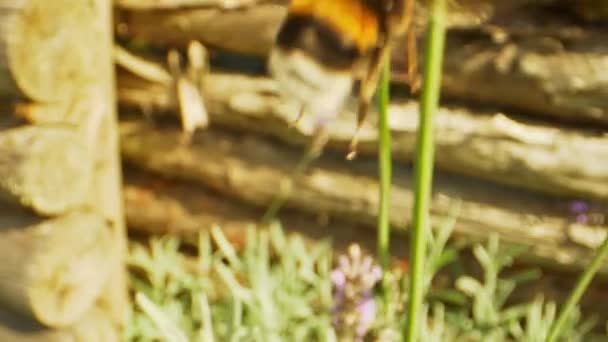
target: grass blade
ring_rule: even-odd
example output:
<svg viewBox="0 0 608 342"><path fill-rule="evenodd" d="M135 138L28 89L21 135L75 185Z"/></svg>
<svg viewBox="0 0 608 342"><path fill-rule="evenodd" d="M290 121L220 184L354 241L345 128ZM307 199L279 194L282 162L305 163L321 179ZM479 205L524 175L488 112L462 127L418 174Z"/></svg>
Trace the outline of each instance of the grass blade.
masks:
<svg viewBox="0 0 608 342"><path fill-rule="evenodd" d="M430 5L429 20L429 27L425 55L425 65L423 79L423 87L421 96L417 145L417 161L415 165L415 184L416 188L413 211L413 224L411 232L411 243L410 257L411 261L408 315L406 334L406 341L415 342L418 337L418 317L421 312L424 292L424 277L426 234L429 227L428 221L433 169L434 148L433 143L433 118L439 102L442 65L445 39L446 5L446 0L433 0Z"/></svg>
<svg viewBox="0 0 608 342"><path fill-rule="evenodd" d="M200 336L200 342L214 342L214 338L212 317L211 310L207 298L204 294L200 294L198 297L199 306L201 311L202 325Z"/></svg>
<svg viewBox="0 0 608 342"><path fill-rule="evenodd" d="M154 323L167 342L186 342L189 340L180 329L164 315L160 308L157 307L145 294L138 292L135 296L135 301Z"/></svg>
<svg viewBox="0 0 608 342"><path fill-rule="evenodd" d="M568 298L561 311L557 319L553 325L545 342L553 342L558 340L567 321L570 316L597 272L601 266L604 260L608 255L608 236L607 236L589 265L581 275L577 282L575 287Z"/></svg>
<svg viewBox="0 0 608 342"><path fill-rule="evenodd" d="M390 231L390 194L392 172L391 139L391 135L388 122L388 104L390 100L390 59L388 54L383 64L383 70L378 95L379 125L378 123L379 137L379 168L380 196L377 228L378 254L384 275L389 268L390 252L389 253Z"/></svg>

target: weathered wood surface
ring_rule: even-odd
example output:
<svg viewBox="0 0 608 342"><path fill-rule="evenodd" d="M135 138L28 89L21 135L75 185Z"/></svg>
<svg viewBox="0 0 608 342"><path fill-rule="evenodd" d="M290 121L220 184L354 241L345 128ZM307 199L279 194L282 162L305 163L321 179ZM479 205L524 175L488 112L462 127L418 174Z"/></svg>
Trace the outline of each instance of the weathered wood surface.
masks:
<svg viewBox="0 0 608 342"><path fill-rule="evenodd" d="M443 80L443 97L471 100L518 109L529 114L580 123L608 125L608 82L603 71L608 67L608 50L605 41L608 29L602 26L585 24L574 21L565 13L526 6L505 11L504 16L490 20L487 14L463 16L453 15L454 27L448 34ZM167 11L121 11L117 20L119 35L161 46L185 46L192 40L198 40L211 47L247 55L266 56L273 43L274 36L285 13L285 7L274 4L260 4L243 9L229 10L202 7ZM401 79L406 68L404 39L399 38L399 43L393 54L393 71L395 80ZM479 24L492 24L491 28ZM483 13L489 10L477 9Z"/></svg>
<svg viewBox="0 0 608 342"><path fill-rule="evenodd" d="M453 36L448 39L447 53L445 58L442 90L444 95L448 97L490 104L500 107L517 109L528 114L532 113L547 118L557 118L565 122L602 125L604 131L608 125L608 79L604 71L608 66L608 47L602 37L608 35L608 29L597 37L597 45L581 46L582 51L564 49L565 44L571 44L546 37L524 38L501 44L482 39L474 41ZM404 59L398 53L395 58Z"/></svg>
<svg viewBox="0 0 608 342"><path fill-rule="evenodd" d="M250 206L238 201L228 199L220 193L214 193L201 184L174 180L133 168L128 166L125 179L124 194L127 225L133 234L154 235L170 234L180 236L186 240L196 241L199 233L216 225L219 226L233 244L238 247L244 246L244 231L252 225L257 225L263 214L263 208ZM371 229L367 229L351 222L345 223L336 220L326 221L322 215L312 219L311 215L291 210L287 210L281 213L281 224L287 231L300 234L311 241L317 241L330 237L336 250L344 250L352 243L357 243L369 251L374 251L376 247L376 233ZM402 258L407 256L407 250L400 248L407 243L404 235L396 235L391 241L393 256Z"/></svg>
<svg viewBox="0 0 608 342"><path fill-rule="evenodd" d="M604 21L608 19L608 2L601 0L579 0L579 1L570 2L576 14L583 18L592 22L597 22Z"/></svg>
<svg viewBox="0 0 608 342"><path fill-rule="evenodd" d="M118 8L128 9L147 10L170 9L188 8L197 7L211 7L225 9L229 9L240 8L261 2L260 0L114 0L114 6Z"/></svg>
<svg viewBox="0 0 608 342"><path fill-rule="evenodd" d="M186 47L191 40L197 40L208 46L251 55L264 56L270 48L280 22L284 18L286 11L285 7L272 4L262 4L257 6L231 11L218 8L190 8L181 10L159 11L119 11L116 20L118 37L125 37L134 38L157 45Z"/></svg>
<svg viewBox="0 0 608 342"><path fill-rule="evenodd" d="M267 206L286 180L302 151L278 146L253 136L232 135L214 130L209 130L195 137L191 147L181 144L179 130L137 123L123 123L122 128L122 157L133 165L170 177L194 182L257 207ZM591 249L600 243L604 232L602 228L590 228L573 223L573 218L568 211L569 202L502 187L445 173L437 173L432 205L434 221L447 214L458 199L462 201L456 231L468 238L483 238L492 233L497 233L505 242L520 243L531 247L528 257L550 266L580 269L586 265ZM362 159L351 164L328 155L293 185L293 195L286 203L286 208L292 208L315 214L319 213L370 227L375 227L378 202L378 189L375 161ZM397 167L394 172L395 180L392 187L390 224L397 230L403 230L408 226L413 195L410 181L413 177L409 168Z"/></svg>
<svg viewBox="0 0 608 342"><path fill-rule="evenodd" d="M92 163L89 152L78 133L69 127L53 126L43 127L25 126L4 131L0 131L0 199L6 203L22 205L42 215L51 215L63 213L74 208L82 206L90 185Z"/></svg>
<svg viewBox="0 0 608 342"><path fill-rule="evenodd" d="M96 32L94 28L96 9L91 2L76 0L0 0L0 97L15 96L40 101L56 102L64 100L78 90L79 86L94 75L95 62L98 51L97 45L93 44Z"/></svg>
<svg viewBox="0 0 608 342"><path fill-rule="evenodd" d="M108 313L113 324L119 332L126 328L124 323L128 322L129 304L126 262L127 235L124 220L122 192L122 177L117 120L115 84L115 76L113 59L114 33L112 29L113 21L113 2L108 0L95 0L97 10L96 15L96 24L99 29L99 38L89 43L100 47L96 68L96 83L99 87L98 99L103 113L99 121L91 120L86 120L82 124L93 128L82 130L90 132L89 136L94 136L92 152L96 159L92 162L95 167L91 184L90 199L92 207L112 224L112 266L110 279L106 282L104 291L99 299L99 306ZM92 103L92 111L100 107ZM96 126L90 122L97 122Z"/></svg>
<svg viewBox="0 0 608 342"><path fill-rule="evenodd" d="M547 124L527 122L516 115L508 115L489 110L467 108L460 106L443 106L436 116L436 164L438 168L514 186L561 196L575 196L608 200L608 135L599 133L593 130L551 126ZM206 76L204 96L212 124L242 131L260 133L275 137L288 144L302 146L310 142L313 129L313 117L306 116L290 130L287 126L296 118L297 108L278 95L275 83L271 79L234 74L213 73ZM145 81L126 72L120 72L118 82L118 97L121 105L165 112L172 110L170 91L167 85ZM410 163L414 156L417 125L417 105L413 102L396 102L389 108L390 114L389 119L393 137L393 158ZM330 147L344 154L355 128L354 112L350 110L330 125ZM361 131L360 153L364 155L374 155L377 150L377 136L375 124L371 123Z"/></svg>
<svg viewBox="0 0 608 342"><path fill-rule="evenodd" d="M69 327L54 329L48 328L41 325L37 322L4 310L0 310L0 340L4 342L108 342L121 341L108 317L106 313L97 308L94 308L77 322Z"/></svg>
<svg viewBox="0 0 608 342"><path fill-rule="evenodd" d="M112 2L107 0L62 0L56 1L36 0L0 1L0 96L4 110L0 118L0 195L3 200L0 208L16 207L7 218L30 220L29 215L45 216L49 223L30 222L30 227L23 223L23 228L6 230L13 240L2 238L2 247L17 238L24 245L18 254L12 244L4 248L4 252L14 254L3 270L22 276L23 287L20 292L7 285L0 288L0 298L13 298L13 302L5 303L0 299L0 310L10 305L48 325L64 325L77 321L86 313L84 308L94 302L117 331L126 322L125 315L129 306L124 261L126 241L122 210L120 163L117 137L114 82ZM85 207L97 221L79 218ZM100 225L105 226L105 236L99 237ZM45 270L31 269L47 265ZM55 267L70 267L65 270L56 270ZM37 258L48 258L43 263Z"/></svg>
<svg viewBox="0 0 608 342"><path fill-rule="evenodd" d="M54 218L42 220L26 212L2 205L0 213L0 297L1 307L10 309L51 327L64 327L75 323L93 306L109 277L110 270L113 266L111 228L101 216L86 212L75 212Z"/></svg>

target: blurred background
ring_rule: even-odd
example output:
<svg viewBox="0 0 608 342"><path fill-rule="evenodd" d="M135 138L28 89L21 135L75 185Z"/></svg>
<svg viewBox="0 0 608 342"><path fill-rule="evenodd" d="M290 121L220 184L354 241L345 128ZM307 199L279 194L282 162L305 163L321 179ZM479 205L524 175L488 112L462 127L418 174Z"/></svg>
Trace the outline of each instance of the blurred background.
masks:
<svg viewBox="0 0 608 342"><path fill-rule="evenodd" d="M159 323L140 300L137 309L133 293L141 290L167 314L187 319L181 292L198 286L167 290L175 271L201 255L201 243L212 227L222 228L212 238L230 243L237 253L247 249L247 240L273 198L280 194L311 139L316 118L307 115L295 123L299 108L282 95L267 71L266 58L286 11L287 1L239 0L57 0L0 1L0 101L5 114L0 116L0 304L2 341L62 341L167 340ZM435 117L436 156L431 213L433 226L455 220L449 243L462 252L457 267L448 268L435 286L451 288L461 268L483 278L484 270L469 247L496 236L504 247L523 246L514 262L508 262L507 275L526 270L531 278L511 294L508 303L526 302L539 296L561 303L605 236L608 182L608 1L521 0L509 2L465 0L450 2L440 108ZM375 251L378 204L377 119L373 110L362 130L357 160L344 159L356 125L354 97L340 117L329 125L329 141L324 154L290 185L291 191L278 217L284 232L297 233L307 247L329 238L336 255L355 242L368 252ZM411 94L404 80L408 64L405 37L397 37L392 57L392 89L389 116L394 161L391 197L392 256L396 268L408 270L407 234L413 203L412 173L418 117L418 94ZM581 304L583 316L596 318L595 331L606 332L608 267L604 264ZM414 17L419 60L423 66L426 6L417 2ZM197 324L179 321L189 340L205 321L196 313ZM168 305L171 293L183 303ZM195 272L187 280L203 277Z"/></svg>

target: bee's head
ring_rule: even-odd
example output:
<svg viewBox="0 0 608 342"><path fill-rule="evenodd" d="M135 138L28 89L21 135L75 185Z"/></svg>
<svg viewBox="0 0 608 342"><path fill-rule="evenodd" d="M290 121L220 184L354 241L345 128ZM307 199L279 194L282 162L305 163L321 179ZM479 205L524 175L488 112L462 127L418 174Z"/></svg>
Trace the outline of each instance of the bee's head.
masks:
<svg viewBox="0 0 608 342"><path fill-rule="evenodd" d="M270 54L269 67L271 73L285 94L302 104L307 111L322 121L330 120L338 114L351 92L355 77L355 72L363 57L377 44L378 24L374 12L358 0L292 0L288 14L278 33L275 45Z"/></svg>

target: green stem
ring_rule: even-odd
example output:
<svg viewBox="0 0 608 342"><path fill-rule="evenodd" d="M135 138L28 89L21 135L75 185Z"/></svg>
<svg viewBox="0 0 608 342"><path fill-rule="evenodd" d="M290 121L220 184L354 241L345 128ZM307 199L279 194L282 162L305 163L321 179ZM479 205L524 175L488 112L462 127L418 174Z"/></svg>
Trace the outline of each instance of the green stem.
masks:
<svg viewBox="0 0 608 342"><path fill-rule="evenodd" d="M390 194L392 173L391 166L392 159L391 152L391 135L388 122L388 104L390 100L390 57L387 55L383 62L383 71L378 93L378 99L379 121L378 125L379 135L379 158L380 196L377 229L378 252L380 261L383 269L383 274L387 274L390 264L390 254L389 250L390 234Z"/></svg>
<svg viewBox="0 0 608 342"><path fill-rule="evenodd" d="M275 219L279 211L285 203L290 195L294 182L301 176L302 176L310 164L320 156L329 138L328 133L325 126L318 126L314 133L311 144L308 147L305 153L299 161L289 179L285 180L287 183L282 183L278 193L272 201L261 220L262 225L268 225L271 221Z"/></svg>
<svg viewBox="0 0 608 342"><path fill-rule="evenodd" d="M604 260L608 255L608 236L607 236L598 250L590 264L581 275L577 282L576 286L565 303L557 319L553 325L547 337L546 342L552 342L557 341L562 332L562 331L567 320L570 316L591 282L597 272L602 265Z"/></svg>
<svg viewBox="0 0 608 342"><path fill-rule="evenodd" d="M432 181L434 152L433 137L433 116L437 109L440 93L441 74L445 36L446 0L432 0L429 16L429 28L427 39L424 63L423 87L421 96L417 145L417 161L415 165L415 194L410 242L410 260L411 258L408 316L406 332L406 342L417 342L419 323L418 318L421 313L424 291L424 274L426 238L429 227L428 220Z"/></svg>

